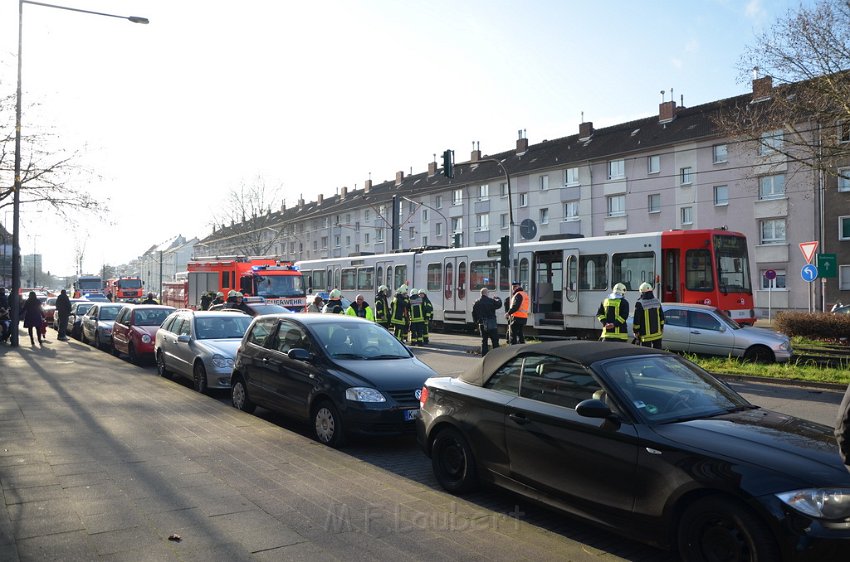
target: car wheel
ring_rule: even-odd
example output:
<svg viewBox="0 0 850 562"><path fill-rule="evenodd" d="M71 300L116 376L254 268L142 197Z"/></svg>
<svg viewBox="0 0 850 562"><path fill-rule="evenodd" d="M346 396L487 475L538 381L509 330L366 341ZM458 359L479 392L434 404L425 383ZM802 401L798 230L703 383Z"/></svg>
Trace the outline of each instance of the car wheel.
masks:
<svg viewBox="0 0 850 562"><path fill-rule="evenodd" d="M246 384L244 380L240 375L234 378L231 392L232 404L237 409L250 414L255 411L256 405L249 399Z"/></svg>
<svg viewBox="0 0 850 562"><path fill-rule="evenodd" d="M170 378L171 373L166 366L164 355L163 351L158 351L156 355L156 361L157 369L158 373L161 377Z"/></svg>
<svg viewBox="0 0 850 562"><path fill-rule="evenodd" d="M128 355L129 361L133 364L139 364L139 358L137 354L134 346L132 342L128 342Z"/></svg>
<svg viewBox="0 0 850 562"><path fill-rule="evenodd" d="M758 363L771 363L775 361L775 357L772 351L768 347L760 345L755 345L747 349L743 357L745 360Z"/></svg>
<svg viewBox="0 0 850 562"><path fill-rule="evenodd" d="M679 554L683 560L695 562L722 560L755 562L781 559L778 546L770 531L762 520L744 505L728 499L719 497L707 497L699 500L686 509L680 520L678 538Z"/></svg>
<svg viewBox="0 0 850 562"><path fill-rule="evenodd" d="M335 448L340 447L344 441L344 430L340 414L331 401L327 400L323 400L314 407L312 416L314 437L319 442Z"/></svg>
<svg viewBox="0 0 850 562"><path fill-rule="evenodd" d="M207 374L204 366L201 361L197 361L194 366L193 371L193 385L195 390L203 394L206 394L208 390Z"/></svg>
<svg viewBox="0 0 850 562"><path fill-rule="evenodd" d="M453 494L459 494L471 491L478 486L478 478L473 453L466 440L460 432L453 428L445 428L439 432L433 441L431 449L432 464L435 476L442 487Z"/></svg>

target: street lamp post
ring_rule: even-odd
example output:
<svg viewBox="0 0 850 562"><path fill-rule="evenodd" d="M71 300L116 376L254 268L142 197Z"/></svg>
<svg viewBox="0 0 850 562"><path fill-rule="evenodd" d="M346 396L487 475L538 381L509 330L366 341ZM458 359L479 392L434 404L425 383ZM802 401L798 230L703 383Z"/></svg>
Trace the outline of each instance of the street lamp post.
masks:
<svg viewBox="0 0 850 562"><path fill-rule="evenodd" d="M20 199L22 182L21 177L22 79L22 50L23 8L24 4L28 4L88 14L124 19L133 23L148 24L149 19L135 16L123 16L27 0L19 0L18 50L17 55L16 119L15 130L14 181L13 193L12 280L11 294L9 298L11 309L10 313L12 330L11 335L11 345L16 348L19 342L18 325L20 314L21 263L20 248Z"/></svg>

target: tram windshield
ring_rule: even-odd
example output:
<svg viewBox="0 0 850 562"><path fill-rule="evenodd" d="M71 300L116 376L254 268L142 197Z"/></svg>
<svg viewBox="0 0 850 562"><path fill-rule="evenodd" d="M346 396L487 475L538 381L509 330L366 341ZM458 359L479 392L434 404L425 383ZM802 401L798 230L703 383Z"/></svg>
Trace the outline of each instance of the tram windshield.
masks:
<svg viewBox="0 0 850 562"><path fill-rule="evenodd" d="M717 235L714 238L715 256L718 274L719 288L722 293L735 292L751 293L752 289L746 239L739 236Z"/></svg>

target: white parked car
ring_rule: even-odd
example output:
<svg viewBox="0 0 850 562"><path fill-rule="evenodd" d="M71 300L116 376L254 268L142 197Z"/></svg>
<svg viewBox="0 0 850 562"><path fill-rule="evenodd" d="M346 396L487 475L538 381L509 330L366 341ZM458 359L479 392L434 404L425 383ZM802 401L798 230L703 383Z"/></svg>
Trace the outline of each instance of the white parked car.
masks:
<svg viewBox="0 0 850 562"><path fill-rule="evenodd" d="M676 303L663 303L665 321L662 344L665 349L680 352L737 357L758 362L786 362L792 357L792 349L789 337L766 328L744 326L740 325L716 307L696 304Z"/></svg>

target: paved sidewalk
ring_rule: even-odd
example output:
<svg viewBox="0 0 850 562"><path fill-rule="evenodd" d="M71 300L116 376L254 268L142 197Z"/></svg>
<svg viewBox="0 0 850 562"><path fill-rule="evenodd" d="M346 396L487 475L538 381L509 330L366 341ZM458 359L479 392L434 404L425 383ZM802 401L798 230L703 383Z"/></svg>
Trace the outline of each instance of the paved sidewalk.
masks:
<svg viewBox="0 0 850 562"><path fill-rule="evenodd" d="M0 475L5 509L0 512L0 561L82 560L229 560L611 560L615 557L526 523L522 519L499 514L384 470L235 409L79 342L58 342L53 331L43 347L31 347L24 333L19 348L0 346Z"/></svg>

